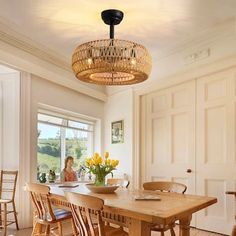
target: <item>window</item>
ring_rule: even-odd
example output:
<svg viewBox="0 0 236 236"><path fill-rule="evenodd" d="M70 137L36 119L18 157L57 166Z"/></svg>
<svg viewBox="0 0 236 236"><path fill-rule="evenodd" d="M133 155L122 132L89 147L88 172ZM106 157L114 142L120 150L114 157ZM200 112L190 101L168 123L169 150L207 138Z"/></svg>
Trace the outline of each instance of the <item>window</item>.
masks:
<svg viewBox="0 0 236 236"><path fill-rule="evenodd" d="M81 119L73 119L58 115L52 115L42 113L38 113L38 139L37 164L38 172L42 173L43 172L48 173L51 168L57 172L55 173L60 173L64 166L64 161L65 157L69 155L74 157L75 164L74 169L78 170L81 164L83 165L86 158L93 153L94 121L83 120Z"/></svg>

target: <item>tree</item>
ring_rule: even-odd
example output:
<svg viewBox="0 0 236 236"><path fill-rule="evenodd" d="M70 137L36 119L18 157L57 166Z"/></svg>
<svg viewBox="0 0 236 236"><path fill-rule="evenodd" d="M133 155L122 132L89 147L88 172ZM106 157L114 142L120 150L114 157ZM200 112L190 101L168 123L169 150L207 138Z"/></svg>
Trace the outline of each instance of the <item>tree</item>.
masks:
<svg viewBox="0 0 236 236"><path fill-rule="evenodd" d="M56 157L60 157L61 153L60 147L58 146L53 145L49 144L45 144L47 145L40 146L42 147L38 146L38 152L44 154L45 154Z"/></svg>
<svg viewBox="0 0 236 236"><path fill-rule="evenodd" d="M82 155L82 149L79 145L75 150L77 159L81 159L80 158Z"/></svg>

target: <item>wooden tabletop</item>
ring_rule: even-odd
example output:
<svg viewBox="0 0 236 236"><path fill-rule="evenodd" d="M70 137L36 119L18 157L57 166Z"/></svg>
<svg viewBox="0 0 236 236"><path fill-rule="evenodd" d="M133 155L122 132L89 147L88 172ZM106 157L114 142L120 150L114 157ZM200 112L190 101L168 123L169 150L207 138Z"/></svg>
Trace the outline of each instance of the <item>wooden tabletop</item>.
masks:
<svg viewBox="0 0 236 236"><path fill-rule="evenodd" d="M119 214L147 222L152 223L162 223L167 224L171 222L175 219L180 219L186 216L198 211L211 205L217 202L217 198L211 197L184 194L168 193L153 193L152 191L136 190L119 189L113 194L96 194L92 193L86 188L85 184L80 184L79 187L73 188L60 188L57 186L50 186L51 190L51 197L66 201L64 192L69 191L98 197L104 200L104 210ZM161 201L136 201L134 197L141 194L156 194L160 197Z"/></svg>

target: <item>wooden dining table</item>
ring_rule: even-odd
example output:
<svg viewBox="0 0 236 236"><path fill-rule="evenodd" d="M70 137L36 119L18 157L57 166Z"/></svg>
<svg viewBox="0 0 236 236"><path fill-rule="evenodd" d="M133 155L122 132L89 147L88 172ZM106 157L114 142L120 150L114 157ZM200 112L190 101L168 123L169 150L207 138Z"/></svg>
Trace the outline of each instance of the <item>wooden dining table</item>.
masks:
<svg viewBox="0 0 236 236"><path fill-rule="evenodd" d="M165 226L179 220L180 231L179 236L190 236L190 223L192 218L192 214L209 206L217 202L217 198L211 197L183 194L158 192L139 190L125 189L121 188L112 194L96 194L91 192L87 189L85 184L78 184L80 185L74 188L63 188L56 185L50 185L51 190L50 199L53 205L65 209L69 209L69 204L65 196L65 192L68 191L94 196L104 200L104 207L103 216L104 220L128 228L130 236L147 236L151 235L151 228L155 225L159 224ZM151 195L159 196L160 200L136 200L136 196L146 196Z"/></svg>

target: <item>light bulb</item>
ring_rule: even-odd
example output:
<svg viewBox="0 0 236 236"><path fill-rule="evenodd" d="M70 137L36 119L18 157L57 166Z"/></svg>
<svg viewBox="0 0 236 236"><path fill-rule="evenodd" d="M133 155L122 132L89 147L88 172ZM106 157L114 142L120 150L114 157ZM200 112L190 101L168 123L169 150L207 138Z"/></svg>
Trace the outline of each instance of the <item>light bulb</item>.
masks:
<svg viewBox="0 0 236 236"><path fill-rule="evenodd" d="M132 59L131 62L132 65L135 65L136 64L136 60L134 59Z"/></svg>
<svg viewBox="0 0 236 236"><path fill-rule="evenodd" d="M91 58L88 58L87 61L89 65L91 65L93 61Z"/></svg>

